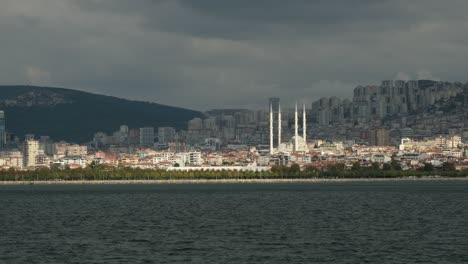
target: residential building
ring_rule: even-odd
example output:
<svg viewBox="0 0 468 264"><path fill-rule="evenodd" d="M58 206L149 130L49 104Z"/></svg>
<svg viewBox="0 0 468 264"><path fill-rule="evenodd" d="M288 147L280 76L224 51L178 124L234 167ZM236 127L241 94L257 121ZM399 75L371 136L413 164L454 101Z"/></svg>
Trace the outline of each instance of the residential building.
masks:
<svg viewBox="0 0 468 264"><path fill-rule="evenodd" d="M139 137L140 141L140 146L143 147L153 147L154 143L154 128L152 127L142 127L144 128L140 128L140 133Z"/></svg>
<svg viewBox="0 0 468 264"><path fill-rule="evenodd" d="M373 131L372 132L373 134L371 138L371 145L376 146L389 146L390 144L390 135L389 130L388 130L384 128L380 128Z"/></svg>
<svg viewBox="0 0 468 264"><path fill-rule="evenodd" d="M158 143L162 144L166 144L174 141L176 135L176 131L174 127L159 127L158 130Z"/></svg>
<svg viewBox="0 0 468 264"><path fill-rule="evenodd" d="M39 141L30 139L29 139L25 141L24 146L24 158L25 166L28 167L35 167L36 165L36 158L38 154L39 156Z"/></svg>
<svg viewBox="0 0 468 264"><path fill-rule="evenodd" d="M80 156L67 156L61 159L60 160L60 164L64 166L67 166L71 168L77 168L75 167L84 168L87 164L87 162L85 158Z"/></svg>

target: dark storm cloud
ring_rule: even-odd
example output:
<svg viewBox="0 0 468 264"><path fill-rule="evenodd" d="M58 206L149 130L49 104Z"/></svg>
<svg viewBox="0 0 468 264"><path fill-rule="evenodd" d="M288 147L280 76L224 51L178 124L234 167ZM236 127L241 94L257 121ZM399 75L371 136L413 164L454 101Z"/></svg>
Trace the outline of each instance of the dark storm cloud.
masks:
<svg viewBox="0 0 468 264"><path fill-rule="evenodd" d="M397 27L406 25L416 21L417 17L410 15L407 9L400 5L394 5L395 1L386 0L376 1L371 0L351 1L338 1L334 0L320 1L298 0L294 1L274 0L259 0L255 1L245 0L228 1L208 0L190 1L177 0L137 1L133 3L126 1L79 1L75 2L86 10L91 11L95 10L136 15L144 18L144 25L154 29L205 37L219 37L228 39L263 38L269 36L277 38L278 33L304 36L303 33L312 33L335 34L330 29L342 30L353 26L366 24L367 28Z"/></svg>
<svg viewBox="0 0 468 264"><path fill-rule="evenodd" d="M216 107L263 107L268 96L281 96L285 102L293 102L297 97L307 101L324 96L349 96L355 84L375 83L382 79L403 78L438 78L446 80L466 81L467 39L463 31L468 24L465 12L468 1L438 1L434 0L406 1L401 0L325 1L243 0L229 1L207 0L188 1L176 0L40 0L5 0L0 5L0 33L2 37L0 68L1 83L24 83L61 86L114 95L200 109Z"/></svg>

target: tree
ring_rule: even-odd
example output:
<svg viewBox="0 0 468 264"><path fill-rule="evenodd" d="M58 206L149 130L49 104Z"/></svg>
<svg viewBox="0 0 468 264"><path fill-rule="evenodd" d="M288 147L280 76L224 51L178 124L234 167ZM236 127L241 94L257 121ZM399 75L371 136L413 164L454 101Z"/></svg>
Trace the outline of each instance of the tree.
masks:
<svg viewBox="0 0 468 264"><path fill-rule="evenodd" d="M338 163L334 164L328 167L328 171L329 170L333 172L340 172L345 170L345 164L341 163Z"/></svg>
<svg viewBox="0 0 468 264"><path fill-rule="evenodd" d="M383 170L387 171L392 170L392 167L389 163L385 163L383 166Z"/></svg>
<svg viewBox="0 0 468 264"><path fill-rule="evenodd" d="M178 163L176 163L172 166L175 167L180 167L180 164Z"/></svg>
<svg viewBox="0 0 468 264"><path fill-rule="evenodd" d="M355 162L355 164L354 162L351 169L355 171L357 171L361 170L361 166L359 162Z"/></svg>
<svg viewBox="0 0 468 264"><path fill-rule="evenodd" d="M455 165L453 164L455 163L448 162L444 162L442 166L442 170L445 171L455 171L456 169Z"/></svg>
<svg viewBox="0 0 468 264"><path fill-rule="evenodd" d="M377 162L373 162L371 165L372 170L379 170L380 168L379 164Z"/></svg>
<svg viewBox="0 0 468 264"><path fill-rule="evenodd" d="M392 158L390 164L392 169L395 170L402 170L401 165L395 160L395 156L392 156Z"/></svg>
<svg viewBox="0 0 468 264"><path fill-rule="evenodd" d="M308 172L308 173L312 172L316 172L317 170L317 168L313 166L308 165L310 166L305 166L304 171Z"/></svg>
<svg viewBox="0 0 468 264"><path fill-rule="evenodd" d="M423 167L419 169L422 171L426 172L430 172L434 171L434 166L430 163L425 163Z"/></svg>
<svg viewBox="0 0 468 264"><path fill-rule="evenodd" d="M300 166L297 164L292 164L289 169L289 173L291 173L293 175L297 175L300 171Z"/></svg>
<svg viewBox="0 0 468 264"><path fill-rule="evenodd" d="M60 168L60 164L54 163L50 165L50 169L53 170L59 170Z"/></svg>
<svg viewBox="0 0 468 264"><path fill-rule="evenodd" d="M328 167L328 172L330 176L335 177L341 177L343 174L345 170L345 164L341 163L337 163Z"/></svg>
<svg viewBox="0 0 468 264"><path fill-rule="evenodd" d="M88 165L90 168L95 168L97 164L94 160Z"/></svg>

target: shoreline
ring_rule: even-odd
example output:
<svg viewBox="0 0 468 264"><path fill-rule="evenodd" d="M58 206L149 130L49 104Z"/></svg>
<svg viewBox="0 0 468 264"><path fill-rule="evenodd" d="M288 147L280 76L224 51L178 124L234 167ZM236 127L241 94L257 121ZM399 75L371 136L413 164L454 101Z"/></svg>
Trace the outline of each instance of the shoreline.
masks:
<svg viewBox="0 0 468 264"><path fill-rule="evenodd" d="M127 184L131 185L144 184L155 184L159 185L164 184L232 184L255 183L261 184L265 183L332 183L359 182L384 182L407 181L468 181L468 177L456 177L452 178L448 177L404 177L400 178L347 178L325 179L318 178L304 179L211 179L207 180L203 179L191 179L169 180L88 180L66 181L0 181L0 186L13 185L107 185L122 185Z"/></svg>

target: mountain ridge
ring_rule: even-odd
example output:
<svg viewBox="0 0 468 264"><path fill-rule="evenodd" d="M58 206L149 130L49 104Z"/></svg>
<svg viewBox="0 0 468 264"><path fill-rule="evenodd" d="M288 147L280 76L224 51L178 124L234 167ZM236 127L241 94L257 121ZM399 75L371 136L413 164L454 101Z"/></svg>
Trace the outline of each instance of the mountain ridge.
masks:
<svg viewBox="0 0 468 264"><path fill-rule="evenodd" d="M96 94L67 88L20 85L0 85L0 109L5 111L7 131L11 132L20 137L28 133L38 136L47 135L56 140L65 140L80 143L91 141L94 133L99 131L110 133L116 130L121 125L128 125L131 129L145 126L172 126L178 129L185 128L187 121L195 117L203 117L202 112L150 102L146 102L121 98L113 96Z"/></svg>

